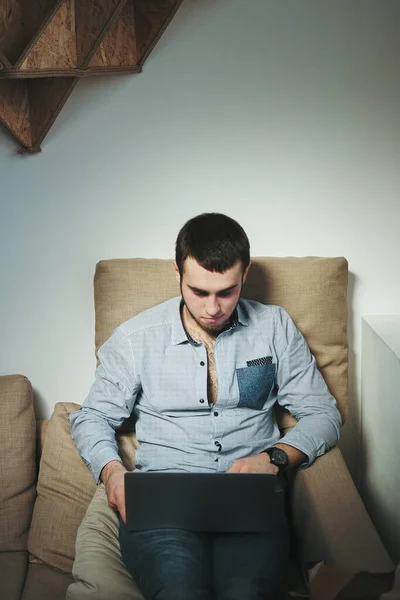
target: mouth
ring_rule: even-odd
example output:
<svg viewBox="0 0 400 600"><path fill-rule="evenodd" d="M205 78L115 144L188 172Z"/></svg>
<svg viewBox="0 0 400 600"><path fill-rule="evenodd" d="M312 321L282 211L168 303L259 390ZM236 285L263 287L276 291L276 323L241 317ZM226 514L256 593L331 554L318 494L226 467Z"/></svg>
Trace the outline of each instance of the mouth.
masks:
<svg viewBox="0 0 400 600"><path fill-rule="evenodd" d="M223 317L223 315L221 315L217 317L208 318L204 317L203 320L210 324L213 324L219 322Z"/></svg>

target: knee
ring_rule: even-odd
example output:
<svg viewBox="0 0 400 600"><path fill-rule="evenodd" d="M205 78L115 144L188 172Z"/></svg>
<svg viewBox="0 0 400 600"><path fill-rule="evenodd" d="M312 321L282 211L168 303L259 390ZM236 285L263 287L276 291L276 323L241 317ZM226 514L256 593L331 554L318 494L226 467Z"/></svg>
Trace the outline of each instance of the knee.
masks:
<svg viewBox="0 0 400 600"><path fill-rule="evenodd" d="M215 600L281 600L284 596L281 586L278 582L270 581L264 581L250 580L246 578L232 578L216 590Z"/></svg>
<svg viewBox="0 0 400 600"><path fill-rule="evenodd" d="M104 486L99 486L89 506L86 514L79 528L76 543L76 554L73 569L74 582L68 588L66 600L143 600L143 597L126 569L122 559L118 539L118 520L116 514L108 507Z"/></svg>
<svg viewBox="0 0 400 600"><path fill-rule="evenodd" d="M211 590L207 585L192 584L189 582L180 581L182 582L176 582L167 586L165 585L154 588L152 598L157 598L157 600L210 600L212 596L211 594Z"/></svg>
<svg viewBox="0 0 400 600"><path fill-rule="evenodd" d="M75 580L68 588L65 600L144 600L142 595L138 589L128 580L124 581L117 581L113 580L112 576L101 579L97 573L94 578L89 574L86 580Z"/></svg>

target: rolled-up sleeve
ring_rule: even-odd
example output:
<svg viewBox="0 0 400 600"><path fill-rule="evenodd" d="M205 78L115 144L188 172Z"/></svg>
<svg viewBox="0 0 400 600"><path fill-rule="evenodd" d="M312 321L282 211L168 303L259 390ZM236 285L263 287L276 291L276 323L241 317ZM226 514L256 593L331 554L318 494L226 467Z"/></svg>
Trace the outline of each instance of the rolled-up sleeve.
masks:
<svg viewBox="0 0 400 600"><path fill-rule="evenodd" d="M312 354L303 336L298 330L287 313L282 308L278 316L277 329L279 336L279 345L282 351L279 357L276 381L278 389L277 398L279 404L290 412L298 421L295 427L290 430L280 441L292 446L303 452L308 457L308 461L300 466L304 467L309 466L316 458L331 449L338 442L342 420L335 399L331 394L317 366L315 358Z"/></svg>
<svg viewBox="0 0 400 600"><path fill-rule="evenodd" d="M96 377L88 395L80 409L70 414L71 435L83 460L90 469L96 482L99 481L101 471L106 464L113 460L121 460L118 451L115 435L115 431L132 412L137 395L141 388L139 375L135 372L135 362L130 341L121 327L116 329L112 335L99 349L99 365L96 370Z"/></svg>

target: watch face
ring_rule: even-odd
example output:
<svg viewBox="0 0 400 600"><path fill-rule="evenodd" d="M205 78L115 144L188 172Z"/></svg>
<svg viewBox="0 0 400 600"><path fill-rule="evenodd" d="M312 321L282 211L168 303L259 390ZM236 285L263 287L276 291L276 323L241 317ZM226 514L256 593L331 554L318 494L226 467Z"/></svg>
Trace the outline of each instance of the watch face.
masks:
<svg viewBox="0 0 400 600"><path fill-rule="evenodd" d="M274 447L268 450L268 453L270 456L271 463L277 466L281 469L284 470L288 465L288 457L286 453L282 450L279 448Z"/></svg>

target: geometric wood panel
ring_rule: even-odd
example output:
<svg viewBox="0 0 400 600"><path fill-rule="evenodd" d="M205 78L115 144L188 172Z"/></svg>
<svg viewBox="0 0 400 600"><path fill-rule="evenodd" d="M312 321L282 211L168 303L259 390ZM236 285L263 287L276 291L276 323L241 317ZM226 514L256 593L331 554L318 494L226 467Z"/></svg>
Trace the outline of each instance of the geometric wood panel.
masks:
<svg viewBox="0 0 400 600"><path fill-rule="evenodd" d="M177 10L183 0L0 0L0 120L22 144L22 151L38 152L45 136L81 77L95 75L128 71L134 73L141 72L142 65Z"/></svg>
<svg viewBox="0 0 400 600"><path fill-rule="evenodd" d="M68 69L77 67L77 58L76 37L74 11L74 0L64 0L56 12L52 19L43 30L41 34L36 41L31 47L29 52L19 68L20 71L32 70L55 69L59 68Z"/></svg>
<svg viewBox="0 0 400 600"><path fill-rule="evenodd" d="M27 85L26 81L20 80L13 81L13 80L2 79L0 82L0 119L4 124L18 140L24 146L29 147L33 147L32 138L31 124L29 117L29 101Z"/></svg>
<svg viewBox="0 0 400 600"><path fill-rule="evenodd" d="M15 65L22 54L29 46L34 39L54 13L60 3L60 0L0 0L0 48L12 65Z"/></svg>
<svg viewBox="0 0 400 600"><path fill-rule="evenodd" d="M110 67L127 67L133 64L138 65L137 55L137 51L134 22L134 10L132 2L127 2L123 8L119 18L113 24L88 65L93 68L99 67L103 68Z"/></svg>
<svg viewBox="0 0 400 600"><path fill-rule="evenodd" d="M126 2L123 0L87 0L83 2L78 0L75 7L76 21L76 39L78 66L85 67L90 61L97 49L100 42L105 36L105 34L118 16Z"/></svg>
<svg viewBox="0 0 400 600"><path fill-rule="evenodd" d="M62 78L54 78L32 79L27 81L29 102L30 117L32 129L32 139L33 143L32 148L33 151L40 151L40 145L54 121L78 82L79 79L72 77L64 77Z"/></svg>
<svg viewBox="0 0 400 600"><path fill-rule="evenodd" d="M135 18L135 24L137 41L138 61L141 66L147 58L169 23L175 14L181 3L174 0L135 0L134 4Z"/></svg>

